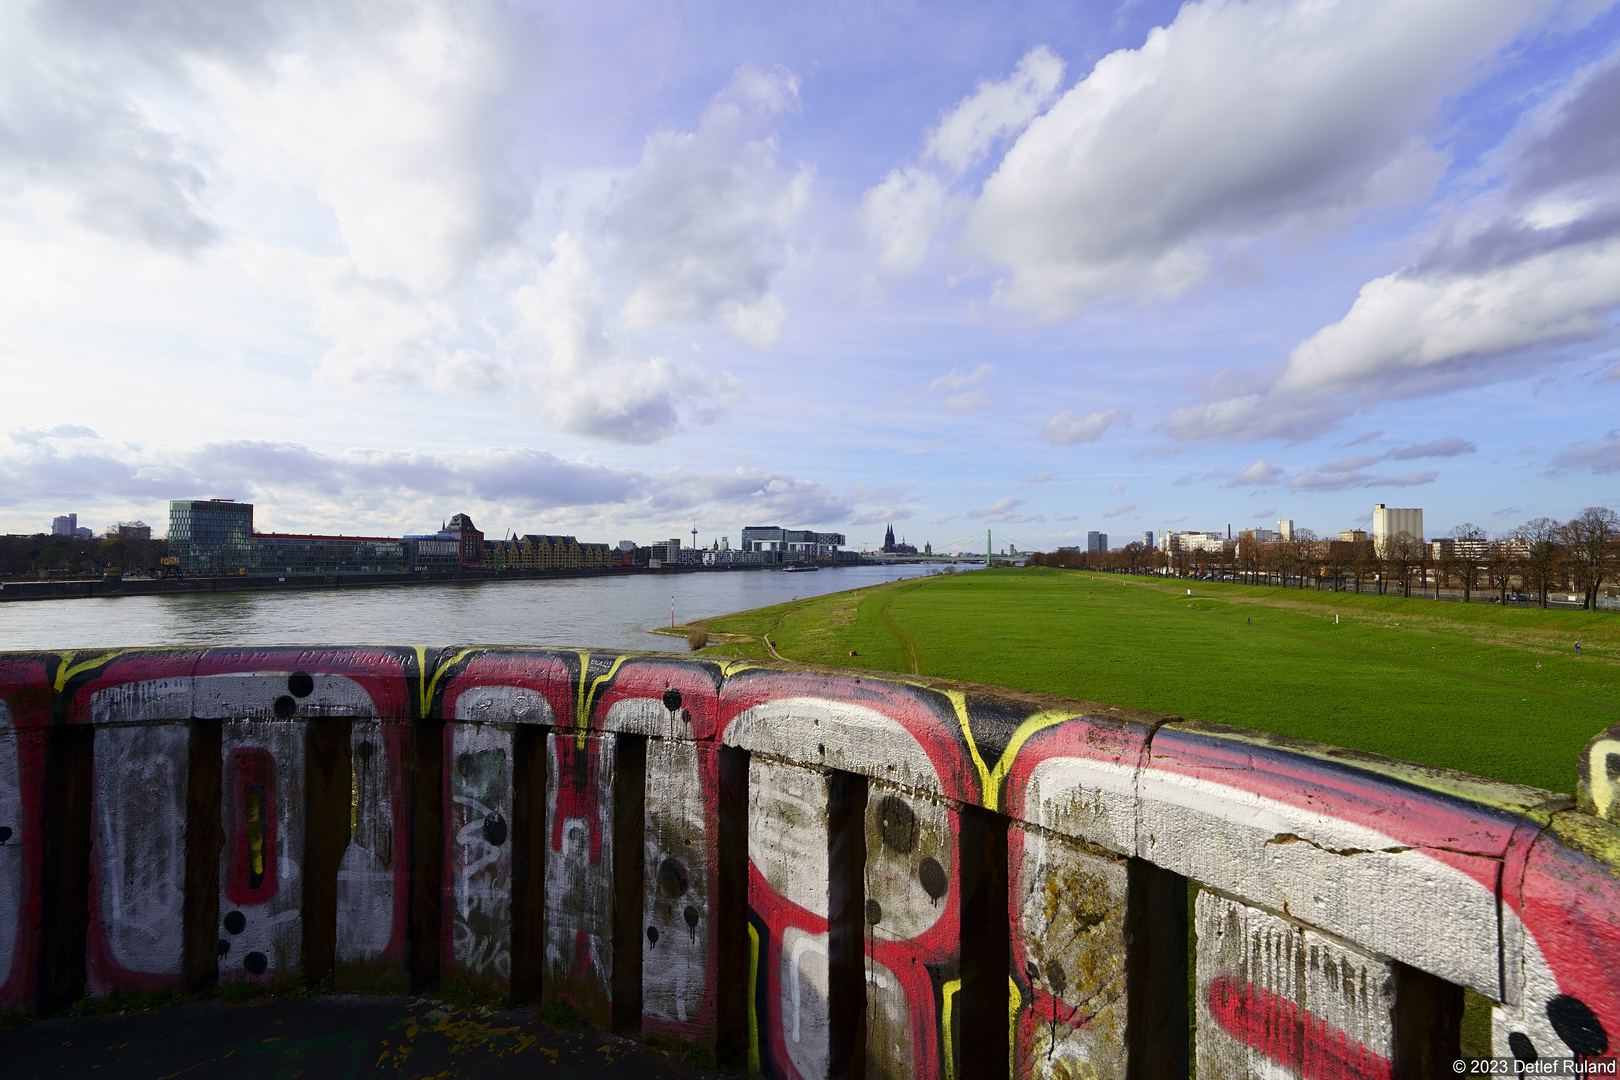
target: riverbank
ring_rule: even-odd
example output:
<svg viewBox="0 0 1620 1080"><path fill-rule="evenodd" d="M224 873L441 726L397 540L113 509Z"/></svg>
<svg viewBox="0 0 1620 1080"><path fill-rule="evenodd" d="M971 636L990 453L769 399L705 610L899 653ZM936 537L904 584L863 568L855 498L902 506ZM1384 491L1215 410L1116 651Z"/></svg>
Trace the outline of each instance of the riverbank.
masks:
<svg viewBox="0 0 1620 1080"><path fill-rule="evenodd" d="M921 674L1135 707L1349 747L1563 792L1573 792L1572 763L1590 736L1620 718L1620 623L1610 613L1437 603L1391 596L1327 593L1035 568L921 578L692 622L688 628L710 634L709 653Z"/></svg>

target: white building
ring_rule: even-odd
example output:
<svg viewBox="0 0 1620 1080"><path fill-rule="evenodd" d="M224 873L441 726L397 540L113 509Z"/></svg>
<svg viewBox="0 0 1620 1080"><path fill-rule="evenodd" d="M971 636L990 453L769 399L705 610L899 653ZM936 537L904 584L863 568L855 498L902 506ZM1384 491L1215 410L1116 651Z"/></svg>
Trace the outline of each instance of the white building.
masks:
<svg viewBox="0 0 1620 1080"><path fill-rule="evenodd" d="M1277 523L1277 532L1279 540L1288 541L1293 540L1294 523L1292 519L1279 519Z"/></svg>
<svg viewBox="0 0 1620 1080"><path fill-rule="evenodd" d="M1419 508L1392 508L1382 504L1375 504L1373 510L1372 539L1381 548L1388 538L1406 532L1420 541L1424 538L1423 523L1423 510Z"/></svg>
<svg viewBox="0 0 1620 1080"><path fill-rule="evenodd" d="M1228 542L1224 534L1220 532L1180 531L1165 533L1161 539L1161 548L1167 552L1186 551L1222 551Z"/></svg>

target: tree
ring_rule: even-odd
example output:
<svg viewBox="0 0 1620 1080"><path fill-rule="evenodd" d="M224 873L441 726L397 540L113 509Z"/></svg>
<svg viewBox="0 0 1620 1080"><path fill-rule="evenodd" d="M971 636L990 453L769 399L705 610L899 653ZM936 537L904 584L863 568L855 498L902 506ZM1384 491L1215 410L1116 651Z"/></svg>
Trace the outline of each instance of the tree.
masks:
<svg viewBox="0 0 1620 1080"><path fill-rule="evenodd" d="M1423 563L1423 546L1421 541L1406 530L1384 538L1380 554L1388 569L1389 575L1395 577L1400 583L1403 597L1410 597L1410 578L1414 569Z"/></svg>
<svg viewBox="0 0 1620 1080"><path fill-rule="evenodd" d="M1540 517L1526 523L1517 530L1516 537L1523 545L1523 558L1525 569L1536 581L1540 606L1546 608L1551 582L1563 557L1563 527L1555 519Z"/></svg>
<svg viewBox="0 0 1620 1080"><path fill-rule="evenodd" d="M1295 528L1287 545L1290 560L1299 578L1299 588L1305 588L1307 579L1314 577L1313 571L1316 563L1316 534L1308 528Z"/></svg>
<svg viewBox="0 0 1620 1080"><path fill-rule="evenodd" d="M1486 567L1490 583L1499 593L1499 602L1505 604L1512 579L1520 570L1522 543L1516 536L1501 537L1491 542L1487 551Z"/></svg>
<svg viewBox="0 0 1620 1080"><path fill-rule="evenodd" d="M1479 555L1486 546L1487 535L1483 529L1472 523L1465 523L1451 529L1449 535L1452 541L1451 573L1461 582L1464 594L1464 602L1470 602L1479 568Z"/></svg>
<svg viewBox="0 0 1620 1080"><path fill-rule="evenodd" d="M1576 571L1583 587L1583 607L1589 610L1595 609L1598 592L1605 578L1614 576L1620 556L1620 517L1607 508L1594 506L1587 508L1563 526L1562 537L1569 562Z"/></svg>
<svg viewBox="0 0 1620 1080"><path fill-rule="evenodd" d="M1355 545L1355 552L1353 557L1355 570L1355 591L1360 594L1363 579L1370 576L1379 578L1379 592L1383 593L1383 579L1379 577L1381 570L1381 562L1373 542L1369 540L1352 541Z"/></svg>
<svg viewBox="0 0 1620 1080"><path fill-rule="evenodd" d="M1332 578L1334 592L1340 591L1343 579L1353 563L1350 547L1346 542L1329 540L1325 544L1325 553L1322 560L1324 569Z"/></svg>

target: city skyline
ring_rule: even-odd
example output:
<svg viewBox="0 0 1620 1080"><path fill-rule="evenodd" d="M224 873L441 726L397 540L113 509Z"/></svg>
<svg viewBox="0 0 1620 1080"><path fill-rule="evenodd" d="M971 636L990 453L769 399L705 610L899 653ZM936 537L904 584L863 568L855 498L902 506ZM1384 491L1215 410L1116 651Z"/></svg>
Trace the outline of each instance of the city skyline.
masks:
<svg viewBox="0 0 1620 1080"><path fill-rule="evenodd" d="M1253 528L1286 517L1321 534L1369 526L1372 504L1424 505L1431 534L1471 520L1492 532L1620 501L1620 358L1613 321L1620 298L1620 13L1608 2L1125 3L1116 8L823 5L800 10L648 5L236 5L210 13L150 0L108 12L79 3L13 5L0 15L0 125L17 134L0 157L0 303L9 331L0 359L12 408L0 434L0 532L33 532L70 510L88 524L160 520L171 497L252 500L269 530L400 535L462 508L478 520L599 538L732 535L753 522L843 531L853 547L880 546L885 526L935 547L991 528L1023 549L1084 545L1087 531Z"/></svg>

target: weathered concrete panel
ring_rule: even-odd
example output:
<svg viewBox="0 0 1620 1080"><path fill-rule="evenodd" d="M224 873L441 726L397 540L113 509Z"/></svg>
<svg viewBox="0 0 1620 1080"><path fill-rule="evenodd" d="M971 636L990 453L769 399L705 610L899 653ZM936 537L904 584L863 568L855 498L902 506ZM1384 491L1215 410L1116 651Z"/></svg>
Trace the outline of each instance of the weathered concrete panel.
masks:
<svg viewBox="0 0 1620 1080"><path fill-rule="evenodd" d="M1124 860L1097 854L1059 836L1014 826L1008 831L1009 900L1017 1015L1014 1042L1014 1077L1059 1080L1082 1076L1102 1080L1125 1080L1127 1064L1127 868Z"/></svg>
<svg viewBox="0 0 1620 1080"><path fill-rule="evenodd" d="M157 724L111 724L97 728L94 741L93 816L95 830L91 858L91 916L87 953L89 990L93 995L178 988L185 985L184 960L189 724L172 722Z"/></svg>
<svg viewBox="0 0 1620 1080"><path fill-rule="evenodd" d="M865 819L865 880L867 939L867 1075L931 1080L946 1075L942 1038L948 1019L941 1016L940 1004L946 999L946 988L959 982L961 914L956 859L960 833L959 814L944 803L914 792L873 782L869 785Z"/></svg>
<svg viewBox="0 0 1620 1080"><path fill-rule="evenodd" d="M407 942L410 885L409 774L411 731L406 722L358 720L353 723L350 736L351 788L350 837L338 871L335 985L338 990L403 992L409 989Z"/></svg>
<svg viewBox="0 0 1620 1080"><path fill-rule="evenodd" d="M592 728L645 735L668 740L712 741L717 735L722 677L720 664L704 660L642 657L618 658L611 679L597 688L590 721Z"/></svg>
<svg viewBox="0 0 1620 1080"><path fill-rule="evenodd" d="M446 983L465 985L476 992L509 997L512 987L512 845L514 754L513 725L494 723L446 723L445 728L445 854L441 976Z"/></svg>
<svg viewBox="0 0 1620 1080"><path fill-rule="evenodd" d="M300 978L302 939L302 873L305 838L304 785L305 725L297 721L226 720L222 732L222 818L225 842L221 858L219 981L242 980L270 982Z"/></svg>
<svg viewBox="0 0 1620 1080"><path fill-rule="evenodd" d="M1594 736L1583 750L1577 766L1577 807L1584 812L1620 825L1620 724L1614 724Z"/></svg>
<svg viewBox="0 0 1620 1080"><path fill-rule="evenodd" d="M712 898L718 858L718 749L711 746L649 738L647 743L644 845L642 980L643 1034L713 1048L716 1036L716 938L711 932Z"/></svg>
<svg viewBox="0 0 1620 1080"><path fill-rule="evenodd" d="M1395 977L1391 962L1289 921L1204 890L1196 900L1197 951L1197 1071L1199 1076L1269 1080L1282 1075L1334 1080L1389 1080L1394 1052Z"/></svg>
<svg viewBox="0 0 1620 1080"><path fill-rule="evenodd" d="M547 743L546 819L548 848L545 869L546 922L543 999L571 1004L590 1022L605 1027L612 1023L614 892L613 857L613 778L616 744L615 735L557 729L549 733Z"/></svg>
<svg viewBox="0 0 1620 1080"><path fill-rule="evenodd" d="M0 834L0 966L0 1012L31 1008L36 994L37 934L40 897L40 780L43 768L44 735L39 729L17 731L11 709L0 699Z"/></svg>
<svg viewBox="0 0 1620 1080"><path fill-rule="evenodd" d="M757 989L750 1004L751 1057L785 1080L822 1080L828 1075L830 1031L828 941L829 816L829 773L783 764L756 755L750 762L748 834L750 923L757 942L749 984Z"/></svg>
<svg viewBox="0 0 1620 1080"><path fill-rule="evenodd" d="M1620 1056L1620 905L1620 825L1579 812L1556 814L1549 829L1538 836L1527 857L1520 890L1506 896L1512 918L1522 929L1523 946L1517 980L1522 989L1516 1000L1495 1009L1493 1020L1494 1054L1526 1060L1579 1056L1611 1062Z"/></svg>
<svg viewBox="0 0 1620 1080"><path fill-rule="evenodd" d="M1347 751L1330 761L1293 751L1279 738L1189 723L1160 728L1153 738L1151 766L1140 775L1139 856L1227 893L1289 916L1455 983L1471 986L1492 997L1502 997L1497 891L1499 874L1516 835L1539 828L1532 816L1561 801L1559 796L1412 766L1409 780L1376 774ZM1500 807L1475 802L1434 787L1468 784L1505 800ZM1399 764L1361 756L1372 766Z"/></svg>

